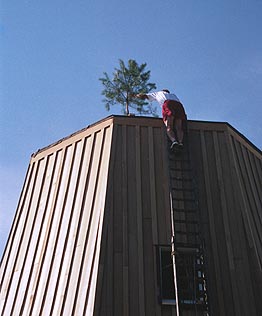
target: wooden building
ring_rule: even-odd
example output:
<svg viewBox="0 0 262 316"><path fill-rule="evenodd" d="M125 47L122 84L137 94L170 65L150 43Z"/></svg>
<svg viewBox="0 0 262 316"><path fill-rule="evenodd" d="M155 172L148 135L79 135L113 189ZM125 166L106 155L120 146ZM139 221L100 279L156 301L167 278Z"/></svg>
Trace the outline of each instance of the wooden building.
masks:
<svg viewBox="0 0 262 316"><path fill-rule="evenodd" d="M257 316L262 314L262 156L260 151L242 135L227 123L189 121L183 152L171 153L168 149L168 143L162 120L154 118L111 116L33 154L28 169L13 223L1 262L0 287L0 316L43 316L58 315L135 316L140 315L171 316L178 315Z"/></svg>

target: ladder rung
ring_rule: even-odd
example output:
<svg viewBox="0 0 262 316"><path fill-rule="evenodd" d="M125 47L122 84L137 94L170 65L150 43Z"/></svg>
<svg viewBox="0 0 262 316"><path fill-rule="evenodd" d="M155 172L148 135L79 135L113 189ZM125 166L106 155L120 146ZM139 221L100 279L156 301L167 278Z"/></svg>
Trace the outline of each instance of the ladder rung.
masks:
<svg viewBox="0 0 262 316"><path fill-rule="evenodd" d="M179 231L175 231L176 236L177 234L186 235L193 235L198 236L199 234L199 232L191 232L185 231L187 232L183 231L181 231L177 230Z"/></svg>
<svg viewBox="0 0 262 316"><path fill-rule="evenodd" d="M177 201L192 202L196 202L195 198L179 198L173 197L173 201Z"/></svg>
<svg viewBox="0 0 262 316"><path fill-rule="evenodd" d="M192 181L194 180L190 177L191 178L184 178L180 176L171 176L170 179L172 180L185 181L183 182L189 181L187 182Z"/></svg>
<svg viewBox="0 0 262 316"><path fill-rule="evenodd" d="M204 284L200 281L203 281L203 278L199 277L195 277L191 276L190 280L193 281L197 284L203 285ZM180 277L178 277L180 281L183 281L181 282L188 280L188 276L186 275L181 275L181 272L179 276ZM193 268L192 266L191 268Z"/></svg>
<svg viewBox="0 0 262 316"><path fill-rule="evenodd" d="M204 273L204 267L203 265L199 266L201 265L195 265L193 266L196 272L196 273L201 272L202 274L202 276L200 277L196 277L200 280L198 281L203 280L201 281L205 280ZM175 263L177 264L177 268L179 268L179 263ZM204 282L198 282L201 283L204 287ZM180 255L178 252L177 257L177 259L179 255ZM190 265L186 266L192 268L192 266L188 266Z"/></svg>
<svg viewBox="0 0 262 316"><path fill-rule="evenodd" d="M170 170L173 171L188 172L192 172L192 168L180 168L172 167L171 165Z"/></svg>
<svg viewBox="0 0 262 316"><path fill-rule="evenodd" d="M172 191L187 192L194 192L194 189L190 188L191 189L183 188L176 188L174 187L173 186Z"/></svg>
<svg viewBox="0 0 262 316"><path fill-rule="evenodd" d="M188 176L184 174L182 175L172 175L170 176L171 182L173 178L174 179L185 182L188 181L186 182L191 182L192 184L193 180L191 176Z"/></svg>
<svg viewBox="0 0 262 316"><path fill-rule="evenodd" d="M196 289L196 291L198 294L198 296L202 297L207 293L205 292L207 291L203 290ZM185 296L185 294L189 294L188 289L184 289L183 287L179 289L181 290L179 291L181 296L184 294Z"/></svg>
<svg viewBox="0 0 262 316"><path fill-rule="evenodd" d="M186 209L182 208L184 209L173 208L174 213L175 212L186 213L197 213L198 210L196 209Z"/></svg>
<svg viewBox="0 0 262 316"><path fill-rule="evenodd" d="M194 298L190 299L190 297L186 298L180 298L179 300L180 304L187 305L191 305L195 304L200 305L200 304L202 305L206 305L205 296L206 292L202 292L204 293L199 297L201 298ZM185 294L188 294L188 291L187 290L183 290L184 295ZM203 300L199 299L202 298Z"/></svg>
<svg viewBox="0 0 262 316"><path fill-rule="evenodd" d="M199 248L193 247L175 247L176 252L180 253L178 254L183 253L188 253L192 254L194 253L198 253L200 252Z"/></svg>
<svg viewBox="0 0 262 316"><path fill-rule="evenodd" d="M174 219L175 224L176 223L187 224L191 224L198 225L198 221L194 220L188 220Z"/></svg>
<svg viewBox="0 0 262 316"><path fill-rule="evenodd" d="M180 305L185 305L190 306L197 305L200 310L200 308L203 309L208 307L206 306L207 304L206 302L198 301L194 301L193 303L187 302L186 303L186 299L185 301L179 301Z"/></svg>
<svg viewBox="0 0 262 316"><path fill-rule="evenodd" d="M177 162L190 164L190 160L188 159L184 159L186 158L180 157L183 159L171 159L174 157L170 157L172 158L168 160L172 163L176 163Z"/></svg>
<svg viewBox="0 0 262 316"><path fill-rule="evenodd" d="M199 255L202 255L201 246L200 244L191 243L175 242L175 249L180 248L193 248L191 249L195 248L199 249Z"/></svg>

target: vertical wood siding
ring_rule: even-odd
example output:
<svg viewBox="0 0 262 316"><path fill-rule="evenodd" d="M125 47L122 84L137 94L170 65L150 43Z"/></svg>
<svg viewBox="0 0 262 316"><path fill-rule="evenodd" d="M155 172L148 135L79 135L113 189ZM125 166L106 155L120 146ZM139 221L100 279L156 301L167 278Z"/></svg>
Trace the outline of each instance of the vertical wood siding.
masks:
<svg viewBox="0 0 262 316"><path fill-rule="evenodd" d="M189 146L199 191L202 230L205 236L206 250L208 265L208 280L209 302L211 310L211 315L260 315L262 311L261 300L258 293L262 293L262 275L261 264L262 254L261 250L262 244L262 177L261 173L262 167L262 159L261 152L254 147L243 137L227 124L191 122L189 126Z"/></svg>
<svg viewBox="0 0 262 316"><path fill-rule="evenodd" d="M1 316L33 315L38 316L62 315L131 316L135 315L176 316L175 306L160 304L157 255L157 246L170 244L171 230L170 213L168 156L165 130L161 119L128 117L110 117L36 153L31 159L6 248L1 262L0 279L0 308ZM189 121L188 144L198 193L201 229L205 241L210 315L237 315L249 316L262 314L261 298L262 286L262 154L241 135L226 123L216 123ZM182 315L195 316L193 311L187 310Z"/></svg>
<svg viewBox="0 0 262 316"><path fill-rule="evenodd" d="M79 133L41 151L32 157L22 193L8 242L1 264L1 315L7 316L28 315L92 315L94 304L98 264L100 252L109 161L111 149L112 121L108 121Z"/></svg>
<svg viewBox="0 0 262 316"><path fill-rule="evenodd" d="M158 271L156 249L157 245L169 245L171 234L169 191L169 181L167 163L166 135L161 121L154 119L127 119L115 118L113 140L114 147L111 162L110 179L111 189L108 196L106 212L108 220L104 222L104 236L103 243L107 244L101 254L100 265L100 274L104 273L98 284L95 309L95 315L175 315L175 306L162 306L159 302L159 286L157 278Z"/></svg>

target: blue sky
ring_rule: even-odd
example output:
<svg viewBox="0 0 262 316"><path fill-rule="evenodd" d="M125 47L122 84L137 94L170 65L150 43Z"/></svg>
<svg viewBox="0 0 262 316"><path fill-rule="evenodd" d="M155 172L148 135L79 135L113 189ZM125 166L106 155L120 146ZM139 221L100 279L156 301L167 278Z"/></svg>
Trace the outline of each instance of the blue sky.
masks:
<svg viewBox="0 0 262 316"><path fill-rule="evenodd" d="M147 62L147 70L151 70L151 82L155 82L158 88L167 88L176 93L185 106L189 119L229 122L252 142L261 149L262 120L262 39L262 0L164 0L160 1L144 0L84 0L65 1L57 0L2 0L0 11L0 128L1 136L0 159L0 257L8 235L21 191L31 154L41 148L111 114L122 114L116 105L109 113L105 110L101 94L102 86L98 79L106 70L110 75L118 64L119 59L126 61L134 58L139 64Z"/></svg>

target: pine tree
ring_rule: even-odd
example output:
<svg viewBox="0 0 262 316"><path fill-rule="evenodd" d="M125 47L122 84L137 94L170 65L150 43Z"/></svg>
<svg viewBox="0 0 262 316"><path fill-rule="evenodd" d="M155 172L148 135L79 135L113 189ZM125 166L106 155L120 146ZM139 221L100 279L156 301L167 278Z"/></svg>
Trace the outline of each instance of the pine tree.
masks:
<svg viewBox="0 0 262 316"><path fill-rule="evenodd" d="M137 113L141 115L141 114L157 116L157 108L150 103L145 100L138 99L134 97L136 94L141 93L145 94L156 88L156 85L153 83L149 83L148 81L150 77L150 71L146 71L145 69L147 65L146 62L140 65L134 60L130 59L128 62L128 66L125 65L124 61L120 59L119 64L120 68L115 68L112 79L110 79L108 74L104 71L104 78L98 78L102 83L104 87L102 94L106 97L103 101L107 110L110 110L111 106L118 104L122 106L122 112L129 116L129 108L135 109Z"/></svg>

